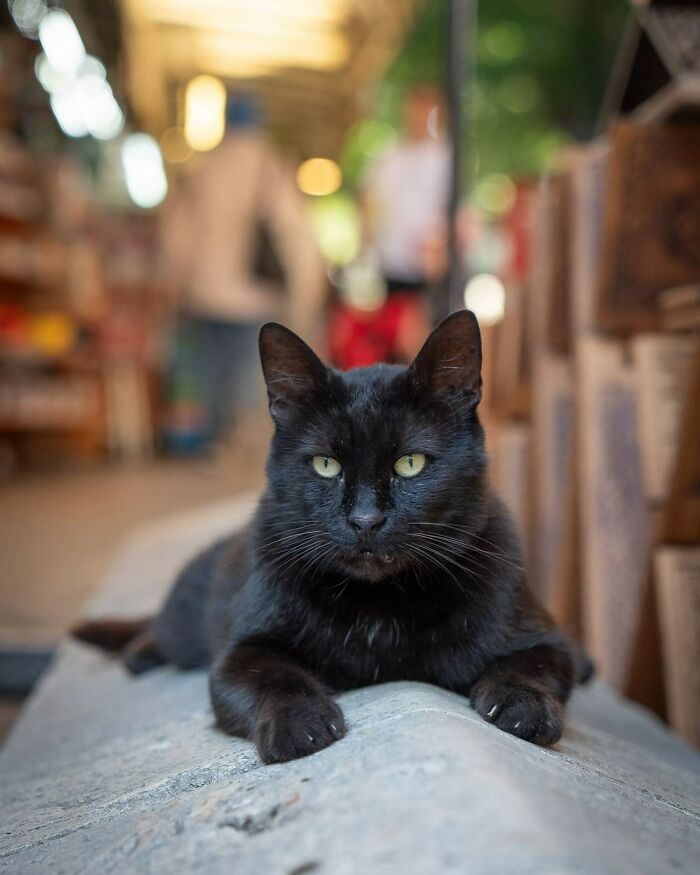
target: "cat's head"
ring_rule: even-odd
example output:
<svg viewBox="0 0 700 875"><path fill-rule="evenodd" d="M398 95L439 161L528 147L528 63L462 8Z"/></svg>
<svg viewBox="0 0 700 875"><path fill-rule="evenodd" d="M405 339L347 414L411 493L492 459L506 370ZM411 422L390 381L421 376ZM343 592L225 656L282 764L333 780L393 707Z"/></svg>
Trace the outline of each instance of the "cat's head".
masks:
<svg viewBox="0 0 700 875"><path fill-rule="evenodd" d="M379 365L340 372L327 368L306 344L290 330L271 322L260 333L260 353L275 430L268 462L269 495L277 514L274 536L267 539L282 563L308 562L308 570L323 567L372 582L423 564L450 549L449 537L462 541L483 515L485 458L483 432L476 411L481 395L481 342L477 319L468 310L451 314L433 331L410 367Z"/></svg>

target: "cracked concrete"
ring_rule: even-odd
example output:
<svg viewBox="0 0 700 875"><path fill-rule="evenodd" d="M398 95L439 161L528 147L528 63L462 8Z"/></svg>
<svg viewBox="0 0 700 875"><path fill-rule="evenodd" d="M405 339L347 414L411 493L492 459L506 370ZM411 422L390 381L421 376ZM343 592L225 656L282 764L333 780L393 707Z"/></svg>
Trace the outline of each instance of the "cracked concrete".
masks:
<svg viewBox="0 0 700 875"><path fill-rule="evenodd" d="M696 873L700 856L700 758L647 713L622 701L601 683L575 694L566 733L555 749L539 749L481 722L463 698L428 686L404 683L373 687L341 696L350 731L342 741L310 758L283 765L261 766L250 743L225 737L212 727L205 675L163 669L137 679L128 678L114 662L89 649L66 642L0 756L0 871L19 873L146 873L199 872L244 875L303 875L307 873L476 873L480 875L566 875ZM138 613L156 602L182 557L248 513L249 505L230 504L163 526L133 541L119 559L94 610Z"/></svg>

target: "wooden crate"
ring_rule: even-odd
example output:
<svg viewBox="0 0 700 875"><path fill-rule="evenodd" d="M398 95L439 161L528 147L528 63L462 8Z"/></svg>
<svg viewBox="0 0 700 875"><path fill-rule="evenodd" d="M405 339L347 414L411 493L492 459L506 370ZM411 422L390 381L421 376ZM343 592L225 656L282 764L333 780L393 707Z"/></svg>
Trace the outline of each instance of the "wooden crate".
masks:
<svg viewBox="0 0 700 875"><path fill-rule="evenodd" d="M682 412L690 382L690 370L694 353L700 342L694 335L666 333L644 333L633 338L631 345L635 369L638 402L642 469L646 499L654 504L659 504L667 497L672 470L676 457Z"/></svg>
<svg viewBox="0 0 700 875"><path fill-rule="evenodd" d="M651 515L646 506L642 487L640 451L638 437L636 381L633 367L627 359L623 343L589 334L578 340L577 357L579 479L583 625L585 640L603 678L621 688L628 678L638 629L651 540Z"/></svg>
<svg viewBox="0 0 700 875"><path fill-rule="evenodd" d="M689 741L700 746L700 545L695 547L663 547L658 549L655 556L656 590L660 624L669 720L676 730Z"/></svg>
<svg viewBox="0 0 700 875"><path fill-rule="evenodd" d="M695 282L700 274L700 220L698 210L700 199L700 126L674 125L646 127L621 122L613 133L605 213L601 268L598 292L598 321L603 328L624 334L655 330L660 326L659 296L670 287Z"/></svg>

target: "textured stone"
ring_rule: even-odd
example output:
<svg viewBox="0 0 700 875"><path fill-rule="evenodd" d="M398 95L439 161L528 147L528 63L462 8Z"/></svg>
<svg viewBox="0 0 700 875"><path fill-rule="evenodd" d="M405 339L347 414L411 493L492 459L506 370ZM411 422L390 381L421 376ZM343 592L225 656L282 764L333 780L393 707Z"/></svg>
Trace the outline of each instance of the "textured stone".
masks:
<svg viewBox="0 0 700 875"><path fill-rule="evenodd" d="M499 731L476 716L462 697L427 686L405 682L359 690L340 697L351 730L341 742L311 757L284 765L261 766L250 743L225 737L212 727L205 675L163 669L132 680L115 663L89 648L66 642L0 756L0 870L16 873L165 873L202 871L214 875L301 875L305 873L481 873L494 875L697 872L700 855L700 758L642 710L622 701L601 683L575 694L564 739L553 749L540 749ZM134 540L119 559L94 610L142 611L152 605L169 580L174 566L200 545L236 523L251 505L223 504L209 512L183 519Z"/></svg>

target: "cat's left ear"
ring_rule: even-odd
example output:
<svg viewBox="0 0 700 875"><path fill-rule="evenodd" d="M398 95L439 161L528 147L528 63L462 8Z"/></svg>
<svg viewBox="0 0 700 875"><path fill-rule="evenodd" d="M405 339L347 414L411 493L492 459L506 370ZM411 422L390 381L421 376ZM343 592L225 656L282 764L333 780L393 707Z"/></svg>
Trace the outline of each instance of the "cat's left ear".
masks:
<svg viewBox="0 0 700 875"><path fill-rule="evenodd" d="M462 395L471 408L476 407L481 398L482 383L481 374L481 338L477 319L470 310L461 310L447 316L432 332L409 369L420 388L427 390L433 395L457 394Z"/></svg>
<svg viewBox="0 0 700 875"><path fill-rule="evenodd" d="M293 332L280 324L271 322L266 324L260 329L259 346L262 368L268 392L270 411L274 420L278 422L288 413L298 408L311 399L316 391L326 385L329 371L307 344Z"/></svg>

